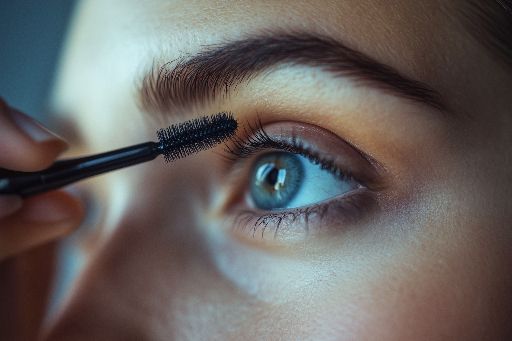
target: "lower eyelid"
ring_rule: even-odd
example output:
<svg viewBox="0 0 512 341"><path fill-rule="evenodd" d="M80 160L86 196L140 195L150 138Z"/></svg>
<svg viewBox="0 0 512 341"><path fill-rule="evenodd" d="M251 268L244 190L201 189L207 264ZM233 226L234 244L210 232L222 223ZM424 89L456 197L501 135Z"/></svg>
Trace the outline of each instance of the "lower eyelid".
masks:
<svg viewBox="0 0 512 341"><path fill-rule="evenodd" d="M232 226L232 232L242 239L255 239L276 242L284 242L288 244L302 241L310 235L327 234L331 232L340 232L340 230L351 228L358 224L372 211L378 208L376 193L364 188L360 188L328 201L304 208L265 212L258 212L251 210L234 208L227 213L230 217L227 224Z"/></svg>

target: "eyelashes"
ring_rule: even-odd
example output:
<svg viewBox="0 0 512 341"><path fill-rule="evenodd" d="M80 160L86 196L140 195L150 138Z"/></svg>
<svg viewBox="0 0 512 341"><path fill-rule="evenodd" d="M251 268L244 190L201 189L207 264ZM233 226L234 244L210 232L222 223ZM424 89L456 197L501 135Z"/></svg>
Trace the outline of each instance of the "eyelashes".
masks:
<svg viewBox="0 0 512 341"><path fill-rule="evenodd" d="M258 237L262 239L277 239L280 231L283 239L287 239L300 238L320 232L319 224L331 231L333 224L341 224L345 226L353 224L362 219L365 213L376 208L376 203L373 196L364 190L360 190L345 197L341 197L328 203L319 204L290 210L265 213L248 210L243 210L231 219L232 229L243 234L254 238Z"/></svg>
<svg viewBox="0 0 512 341"><path fill-rule="evenodd" d="M227 197L222 210L226 223L234 232L246 238L271 240L282 239L299 239L323 230L334 230L355 224L377 207L376 194L371 188L376 182L376 175L371 164L356 150L332 133L327 133L319 128L300 124L300 129L296 128L299 124L291 122L273 123L271 130L258 119L254 124L246 123L243 134L232 138L226 145L223 156L228 166L229 181L227 183ZM261 209L249 203L247 191L251 179L247 168L255 164L249 159L258 154L278 151L302 156L322 170L327 172L341 182L353 182L359 184L355 189L320 202L298 207L279 209Z"/></svg>
<svg viewBox="0 0 512 341"><path fill-rule="evenodd" d="M230 139L230 142L225 145L225 158L232 162L238 162L242 159L246 159L260 151L265 150L275 150L287 152L303 156L315 165L319 165L322 169L328 171L341 179L353 179L351 171L346 169L342 170L336 165L335 161L324 156L320 156L319 153L306 146L295 133L288 137L288 141L282 141L271 138L264 128L260 119L258 119L255 124L247 123L244 129L246 138L235 136Z"/></svg>

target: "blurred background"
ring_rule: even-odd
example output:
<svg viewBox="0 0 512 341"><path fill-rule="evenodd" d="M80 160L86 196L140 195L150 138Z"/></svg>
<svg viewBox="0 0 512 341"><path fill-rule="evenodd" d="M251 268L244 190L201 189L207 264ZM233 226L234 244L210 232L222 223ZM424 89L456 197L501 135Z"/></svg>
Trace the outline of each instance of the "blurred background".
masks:
<svg viewBox="0 0 512 341"><path fill-rule="evenodd" d="M50 94L59 55L65 36L71 13L76 0L22 0L16 1L0 0L0 95L12 106L42 121L46 121L48 95Z"/></svg>
<svg viewBox="0 0 512 341"><path fill-rule="evenodd" d="M41 121L51 127L47 109L60 53L65 39L67 30L76 0L22 0L16 1L0 0L0 95L12 106ZM57 273L53 284L54 288L49 309L50 314L54 313L79 271L82 263L79 253L73 245L78 237L77 231L59 244L59 258L57 262Z"/></svg>

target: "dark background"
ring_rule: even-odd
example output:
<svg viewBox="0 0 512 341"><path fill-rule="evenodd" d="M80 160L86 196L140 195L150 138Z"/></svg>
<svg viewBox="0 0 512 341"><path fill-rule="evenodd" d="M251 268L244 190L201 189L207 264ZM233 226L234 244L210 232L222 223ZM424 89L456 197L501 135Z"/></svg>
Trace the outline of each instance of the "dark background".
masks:
<svg viewBox="0 0 512 341"><path fill-rule="evenodd" d="M60 52L74 5L75 0L0 0L0 95L12 106L28 114L41 120L45 119L47 104Z"/></svg>
<svg viewBox="0 0 512 341"><path fill-rule="evenodd" d="M50 123L47 110L48 98L51 92L57 65L76 0L0 0L0 95L12 106L45 123L49 128L54 128ZM73 243L76 234L72 234L66 241L59 244L59 258L53 292L48 310L50 315L56 312L61 301L72 284L82 265L83 260Z"/></svg>

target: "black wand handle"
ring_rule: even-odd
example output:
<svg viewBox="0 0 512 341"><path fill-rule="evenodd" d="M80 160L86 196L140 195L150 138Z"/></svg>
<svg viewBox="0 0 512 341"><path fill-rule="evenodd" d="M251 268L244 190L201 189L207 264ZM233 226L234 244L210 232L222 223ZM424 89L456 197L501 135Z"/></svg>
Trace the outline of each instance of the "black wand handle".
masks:
<svg viewBox="0 0 512 341"><path fill-rule="evenodd" d="M116 150L95 155L73 159L58 161L48 168L38 172L22 172L0 169L0 194L15 194L25 197L61 187L79 180L136 164L146 162L152 160L161 153L160 144L153 142L148 142Z"/></svg>

